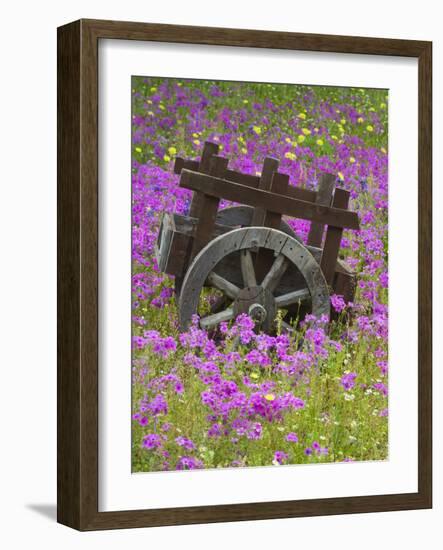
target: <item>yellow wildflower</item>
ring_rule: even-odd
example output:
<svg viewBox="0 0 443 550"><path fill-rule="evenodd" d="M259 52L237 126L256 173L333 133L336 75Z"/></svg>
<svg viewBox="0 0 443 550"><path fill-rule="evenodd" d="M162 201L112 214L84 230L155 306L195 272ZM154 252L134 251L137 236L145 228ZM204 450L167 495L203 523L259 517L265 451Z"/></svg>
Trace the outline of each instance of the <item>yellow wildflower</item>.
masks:
<svg viewBox="0 0 443 550"><path fill-rule="evenodd" d="M291 143L291 138L287 137L285 139L286 144L287 143Z"/></svg>
<svg viewBox="0 0 443 550"><path fill-rule="evenodd" d="M267 394L264 396L267 401L271 401L275 400L275 395L273 394Z"/></svg>
<svg viewBox="0 0 443 550"><path fill-rule="evenodd" d="M247 150L244 146L242 149L241 147L241 152L244 154L248 153L247 152Z"/></svg>
<svg viewBox="0 0 443 550"><path fill-rule="evenodd" d="M325 143L324 142L322 139L318 139L316 143L317 143L317 145L321 146Z"/></svg>
<svg viewBox="0 0 443 550"><path fill-rule="evenodd" d="M165 154L163 158L163 159L165 162L169 162L171 159L169 155Z"/></svg>
<svg viewBox="0 0 443 550"><path fill-rule="evenodd" d="M346 124L346 119L342 118L340 121L341 124L344 125Z"/></svg>
<svg viewBox="0 0 443 550"><path fill-rule="evenodd" d="M199 137L199 133L197 132L195 132L191 135L195 138L198 138Z"/></svg>
<svg viewBox="0 0 443 550"><path fill-rule="evenodd" d="M143 150L139 147L136 147L135 150L137 153L141 153L142 151Z"/></svg>
<svg viewBox="0 0 443 550"><path fill-rule="evenodd" d="M287 158L291 160L295 160L296 158L296 154L289 151L287 152L286 152L284 156L286 157L284 158Z"/></svg>
<svg viewBox="0 0 443 550"><path fill-rule="evenodd" d="M253 379L257 379L259 378L259 374L254 372L252 373L251 373L250 377Z"/></svg>
<svg viewBox="0 0 443 550"><path fill-rule="evenodd" d="M345 180L344 179L344 176L342 172L338 172L338 176L341 181Z"/></svg>
<svg viewBox="0 0 443 550"><path fill-rule="evenodd" d="M368 132L372 132L374 129L372 125L368 125L367 124L366 129Z"/></svg>
<svg viewBox="0 0 443 550"><path fill-rule="evenodd" d="M357 122L360 124L364 122L364 118L362 117L358 117Z"/></svg>
<svg viewBox="0 0 443 550"><path fill-rule="evenodd" d="M355 158L351 156L349 159L350 164L351 163L355 163L356 161L356 159Z"/></svg>
<svg viewBox="0 0 443 550"><path fill-rule="evenodd" d="M152 93L156 92L157 90L157 88L155 87L151 87L150 90Z"/></svg>
<svg viewBox="0 0 443 550"><path fill-rule="evenodd" d="M165 106L163 104L159 104L160 111L161 110L165 110Z"/></svg>
<svg viewBox="0 0 443 550"><path fill-rule="evenodd" d="M381 103L380 106L381 109L386 109L386 103Z"/></svg>
<svg viewBox="0 0 443 550"><path fill-rule="evenodd" d="M307 128L303 128L302 131L305 136L306 134L306 136L311 134L311 131Z"/></svg>
<svg viewBox="0 0 443 550"><path fill-rule="evenodd" d="M201 140L196 139L192 141L194 142L193 143L198 146L199 146L201 142L199 141Z"/></svg>
<svg viewBox="0 0 443 550"><path fill-rule="evenodd" d="M248 104L250 102L246 99L244 99L243 102L244 104Z"/></svg>
<svg viewBox="0 0 443 550"><path fill-rule="evenodd" d="M261 127L257 126L253 126L253 131L258 135L260 135L262 131Z"/></svg>
<svg viewBox="0 0 443 550"><path fill-rule="evenodd" d="M172 146L168 148L168 153L172 156L176 155L177 151L175 147Z"/></svg>
<svg viewBox="0 0 443 550"><path fill-rule="evenodd" d="M306 114L302 112L298 114L298 118L299 118L303 120L307 119L306 118Z"/></svg>
<svg viewBox="0 0 443 550"><path fill-rule="evenodd" d="M385 148L384 147L380 147L382 148L380 149L382 153L386 154L387 152Z"/></svg>
<svg viewBox="0 0 443 550"><path fill-rule="evenodd" d="M305 137L303 134L300 134L298 137L298 142L300 143L304 142L306 138Z"/></svg>

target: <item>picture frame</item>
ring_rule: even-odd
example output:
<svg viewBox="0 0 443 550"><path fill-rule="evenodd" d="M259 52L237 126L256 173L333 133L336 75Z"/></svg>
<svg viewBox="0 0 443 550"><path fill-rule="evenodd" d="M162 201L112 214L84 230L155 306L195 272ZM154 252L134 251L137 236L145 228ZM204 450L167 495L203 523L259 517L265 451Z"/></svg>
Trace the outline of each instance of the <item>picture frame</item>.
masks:
<svg viewBox="0 0 443 550"><path fill-rule="evenodd" d="M95 20L84 19L58 28L58 156L57 167L58 189L58 381L57 517L60 523L82 531L107 529L250 520L432 508L432 498L432 175L432 42L421 41L325 35ZM277 50L409 57L418 59L418 404L418 492L344 497L112 511L99 511L98 498L99 470L99 426L98 397L99 393L98 302L99 199L98 76L99 66L98 43L104 40L210 45Z"/></svg>

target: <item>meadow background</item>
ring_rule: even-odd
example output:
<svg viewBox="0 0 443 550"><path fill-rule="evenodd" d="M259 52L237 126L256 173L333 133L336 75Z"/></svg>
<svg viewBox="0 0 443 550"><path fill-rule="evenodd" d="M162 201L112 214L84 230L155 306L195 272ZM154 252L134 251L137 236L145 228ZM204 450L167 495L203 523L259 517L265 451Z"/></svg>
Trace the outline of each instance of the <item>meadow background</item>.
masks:
<svg viewBox="0 0 443 550"><path fill-rule="evenodd" d="M196 81L135 77L132 82L133 192L133 303L133 428L132 471L273 465L357 460L386 460L388 440L388 271L387 231L388 227L388 162L387 91L306 86ZM234 169L258 174L266 154L280 159L280 171L290 174L290 184L314 189L323 170L337 174L338 184L351 192L351 208L360 214L361 230L344 232L340 254L358 274L358 288L354 304L345 304L339 295L332 298L332 306L340 313L338 321L328 324L308 319L296 336L255 334L248 318L239 319L215 341L195 325L187 333L179 335L172 277L159 273L152 253L162 211L187 212L191 193L178 187L178 177L172 170L175 155L197 158L205 140L217 141ZM310 223L296 219L291 223L302 239L306 238ZM239 347L232 346L237 335L241 343ZM351 322L345 312L352 310Z"/></svg>

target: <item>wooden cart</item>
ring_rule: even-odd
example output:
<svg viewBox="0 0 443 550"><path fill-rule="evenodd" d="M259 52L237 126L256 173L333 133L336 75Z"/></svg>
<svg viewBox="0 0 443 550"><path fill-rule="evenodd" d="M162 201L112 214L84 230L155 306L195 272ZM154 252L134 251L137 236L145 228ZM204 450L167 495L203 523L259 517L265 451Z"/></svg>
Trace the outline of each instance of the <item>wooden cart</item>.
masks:
<svg viewBox="0 0 443 550"><path fill-rule="evenodd" d="M355 289L355 276L346 264L338 258L343 228L359 230L359 221L356 213L348 210L349 192L335 186L336 176L329 174L321 175L317 191L290 186L288 176L278 172L278 160L266 157L260 177L228 169L228 159L218 156L218 144L206 141L200 161L176 159L174 170L180 174L180 186L193 191L189 215L163 213L156 248L156 256L160 270L175 276L180 330L184 331L188 328L194 314L199 314L200 293L204 287L211 287L221 292L209 311L200 317L201 328L215 329L221 321L230 321L241 313L248 313L264 332L273 332L278 309L284 310L283 329L292 330L290 321L309 312L316 316L326 315L330 319L330 294L342 294L347 302L353 300ZM288 217L305 219L311 222L307 245L303 244L287 222ZM231 201L239 205L219 209L220 199Z"/></svg>

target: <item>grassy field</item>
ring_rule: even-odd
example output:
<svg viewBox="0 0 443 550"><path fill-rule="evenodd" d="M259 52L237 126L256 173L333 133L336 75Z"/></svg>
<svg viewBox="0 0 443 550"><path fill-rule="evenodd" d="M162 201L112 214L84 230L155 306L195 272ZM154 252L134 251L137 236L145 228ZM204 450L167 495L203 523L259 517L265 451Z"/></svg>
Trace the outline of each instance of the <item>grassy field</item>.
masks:
<svg viewBox="0 0 443 550"><path fill-rule="evenodd" d="M348 89L283 85L173 80L137 77L132 81L133 127L133 273L132 277L133 307L133 430L132 471L147 471L386 459L388 446L388 285L387 214L388 210L387 91L379 90ZM280 170L290 176L290 185L315 188L323 171L336 173L339 185L351 192L351 208L359 213L361 230L343 233L341 255L358 274L358 288L354 304L344 304L340 297L333 295L332 306L340 313L338 320L329 324L308 317L294 336L255 334L250 318L240 317L230 325L225 325L213 339L195 323L186 334L178 333L173 278L159 273L152 254L161 213L167 211L188 212L190 193L178 187L178 177L172 170L175 155L198 158L205 140L216 141L234 169L258 175L265 155L281 159ZM290 223L302 239L306 239L310 223L296 219Z"/></svg>

